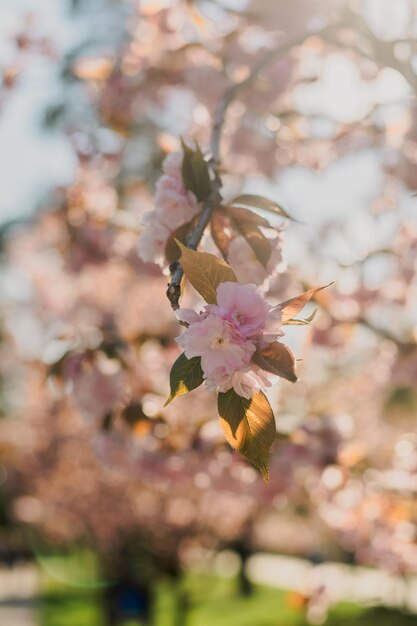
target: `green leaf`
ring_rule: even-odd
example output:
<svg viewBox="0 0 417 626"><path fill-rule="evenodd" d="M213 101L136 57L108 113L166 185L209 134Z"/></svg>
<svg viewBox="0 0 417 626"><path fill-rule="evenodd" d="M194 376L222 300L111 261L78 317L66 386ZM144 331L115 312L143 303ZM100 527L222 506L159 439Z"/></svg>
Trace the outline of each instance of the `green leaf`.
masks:
<svg viewBox="0 0 417 626"><path fill-rule="evenodd" d="M297 221L292 217L279 205L275 202L265 197L253 194L244 194L238 196L234 198L231 204L234 205L240 205L254 207L268 212L273 214L282 216L295 222Z"/></svg>
<svg viewBox="0 0 417 626"><path fill-rule="evenodd" d="M185 394L199 387L204 382L204 377L201 365L201 357L195 357L188 359L183 352L175 362L170 373L170 394L164 406L167 406L174 398Z"/></svg>
<svg viewBox="0 0 417 626"><path fill-rule="evenodd" d="M234 272L226 262L214 255L208 253L193 251L177 241L177 245L180 247L181 253L180 261L186 277L197 291L205 300L208 304L216 304L217 300L216 290L219 284L225 282L237 282Z"/></svg>
<svg viewBox="0 0 417 626"><path fill-rule="evenodd" d="M225 393L219 393L218 400L218 410L222 429L229 444L240 453L259 470L265 481L268 481L268 470L269 452L276 435L275 421L272 409L264 393L260 391L250 399L242 398L232 389Z"/></svg>
<svg viewBox="0 0 417 626"><path fill-rule="evenodd" d="M188 147L183 140L181 140L184 156L182 166L182 176L184 184L187 190L193 192L199 203L207 200L211 193L211 183L208 166L198 145L196 145L195 151Z"/></svg>
<svg viewBox="0 0 417 626"><path fill-rule="evenodd" d="M279 342L275 342L270 344L265 348L255 353L252 358L252 361L262 369L293 382L297 382L297 376L295 372L295 359L293 354L287 346Z"/></svg>
<svg viewBox="0 0 417 626"><path fill-rule="evenodd" d="M313 288L294 298L288 300L280 304L280 306L282 313L282 322L285 323L292 319L296 315L301 311L304 306L308 303L315 294L333 284L334 283L328 283L330 284L317 288Z"/></svg>

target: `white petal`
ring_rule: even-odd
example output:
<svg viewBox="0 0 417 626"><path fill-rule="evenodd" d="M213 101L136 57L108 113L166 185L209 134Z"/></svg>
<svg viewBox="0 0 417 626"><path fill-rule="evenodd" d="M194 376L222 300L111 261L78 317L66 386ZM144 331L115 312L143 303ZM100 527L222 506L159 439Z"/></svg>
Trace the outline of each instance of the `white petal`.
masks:
<svg viewBox="0 0 417 626"><path fill-rule="evenodd" d="M189 324L194 323L199 321L199 316L196 312L191 309L183 308L181 308L175 311L175 315L179 321L185 322Z"/></svg>

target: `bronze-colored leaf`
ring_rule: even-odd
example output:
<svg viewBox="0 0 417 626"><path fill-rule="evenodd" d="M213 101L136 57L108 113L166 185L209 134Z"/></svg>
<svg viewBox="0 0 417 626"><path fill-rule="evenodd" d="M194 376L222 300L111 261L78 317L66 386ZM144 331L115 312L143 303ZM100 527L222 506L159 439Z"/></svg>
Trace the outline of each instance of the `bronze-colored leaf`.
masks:
<svg viewBox="0 0 417 626"><path fill-rule="evenodd" d="M282 216L293 221L297 221L289 214L279 205L275 202L265 197L254 194L243 194L234 198L231 204L239 206L241 205L255 207L273 214Z"/></svg>
<svg viewBox="0 0 417 626"><path fill-rule="evenodd" d="M282 322L285 323L290 320L301 311L306 304L312 299L315 294L333 284L334 283L329 283L329 284L318 288L314 288L309 290L298 296L281 303L280 307L282 312Z"/></svg>
<svg viewBox="0 0 417 626"><path fill-rule="evenodd" d="M270 241L263 234L257 226L247 222L240 222L234 221L236 228L246 240L252 249L258 261L266 268L272 252Z"/></svg>
<svg viewBox="0 0 417 626"><path fill-rule="evenodd" d="M182 166L182 175L184 184L187 190L193 192L199 202L203 202L210 196L211 190L211 183L208 166L198 145L194 151L182 141L182 147L184 154Z"/></svg>
<svg viewBox="0 0 417 626"><path fill-rule="evenodd" d="M307 325L311 323L315 317L319 307L315 307L313 311L309 316L305 318L299 319L293 318L283 323L286 325Z"/></svg>
<svg viewBox="0 0 417 626"><path fill-rule="evenodd" d="M243 208L244 207L227 206L225 208L228 215L235 220L239 222L246 222L267 228L271 228L271 224L266 219L249 209Z"/></svg>
<svg viewBox="0 0 417 626"><path fill-rule="evenodd" d="M204 380L204 376L201 366L201 357L195 357L188 359L183 352L175 362L170 373L170 394L165 404L166 407L174 398L185 394L193 390L202 384Z"/></svg>
<svg viewBox="0 0 417 626"><path fill-rule="evenodd" d="M179 260L181 254L176 241L177 240L185 245L186 243L187 236L191 229L193 224L193 220L181 226L171 235L167 241L165 249L165 256L167 260L169 265Z"/></svg>
<svg viewBox="0 0 417 626"><path fill-rule="evenodd" d="M221 426L227 440L232 447L239 452L260 471L265 481L268 481L268 468L269 452L275 438L276 432L275 420L272 409L264 393L260 391L250 399L242 398L232 389L225 393L219 393L218 400L218 408Z"/></svg>
<svg viewBox="0 0 417 626"><path fill-rule="evenodd" d="M223 260L212 254L194 251L187 248L179 242L177 243L181 250L181 254L180 261L186 277L197 291L204 299L208 304L215 304L217 301L216 291L219 284L225 282L237 282L236 276L230 266Z"/></svg>
<svg viewBox="0 0 417 626"><path fill-rule="evenodd" d="M285 345L278 342L270 343L265 349L255 352L251 360L262 369L293 382L297 382L297 376L295 372L295 359L291 350Z"/></svg>
<svg viewBox="0 0 417 626"><path fill-rule="evenodd" d="M225 259L227 258L231 238L225 229L227 225L228 220L225 220L224 215L217 211L213 211L213 212L210 224L211 234L214 242L217 247Z"/></svg>

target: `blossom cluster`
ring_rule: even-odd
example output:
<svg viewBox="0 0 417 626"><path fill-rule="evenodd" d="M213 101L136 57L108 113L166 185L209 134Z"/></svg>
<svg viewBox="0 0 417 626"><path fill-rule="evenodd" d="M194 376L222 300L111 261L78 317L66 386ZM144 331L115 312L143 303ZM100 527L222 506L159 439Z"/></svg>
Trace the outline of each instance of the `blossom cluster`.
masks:
<svg viewBox="0 0 417 626"><path fill-rule="evenodd" d="M145 213L143 220L144 229L139 238L139 255L143 261L156 263L163 267L167 264L165 256L166 245L169 239L177 229L191 221L200 212L200 207L194 194L186 189L182 177L182 163L184 156L181 150L167 155L162 165L164 174L157 181L154 199L155 210Z"/></svg>
<svg viewBox="0 0 417 626"><path fill-rule="evenodd" d="M260 387L271 386L266 373L252 362L252 358L256 351L262 349L283 335L281 328L281 311L279 307L272 308L264 299L254 284L241 285L233 282L222 282L217 287L217 304L208 304L198 315L194 310L181 308L177 312L178 319L188 324L188 328L177 340L184 350L187 358L200 357L207 389L225 392L233 388L237 394L245 398L251 398Z"/></svg>

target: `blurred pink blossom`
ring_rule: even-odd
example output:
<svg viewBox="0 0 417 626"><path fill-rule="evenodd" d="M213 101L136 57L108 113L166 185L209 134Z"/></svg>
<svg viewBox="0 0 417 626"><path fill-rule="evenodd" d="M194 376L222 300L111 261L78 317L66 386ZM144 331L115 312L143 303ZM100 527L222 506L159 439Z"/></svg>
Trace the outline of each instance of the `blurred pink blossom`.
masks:
<svg viewBox="0 0 417 626"><path fill-rule="evenodd" d="M143 224L144 229L139 238L139 255L143 261L156 263L163 267L167 264L165 257L165 247L170 236L181 226L189 222L199 211L199 206L193 193L186 190L183 182L181 169L183 153L179 151L170 154L166 157L162 166L164 173L157 182L155 196L154 195L155 210L144 214Z"/></svg>
<svg viewBox="0 0 417 626"><path fill-rule="evenodd" d="M282 334L280 330L280 312L269 305L262 297L255 285L241 285L230 282L220 283L217 289L217 305L206 305L204 311L198 314L188 309L181 309L176 313L179 319L189 324L188 330L176 340L184 348L187 358L201 357L201 364L206 380L206 386L211 390L227 391L232 388L242 397L249 398L261 387L269 386L269 382L265 374L250 362L257 348L261 348L267 343L275 340Z"/></svg>

